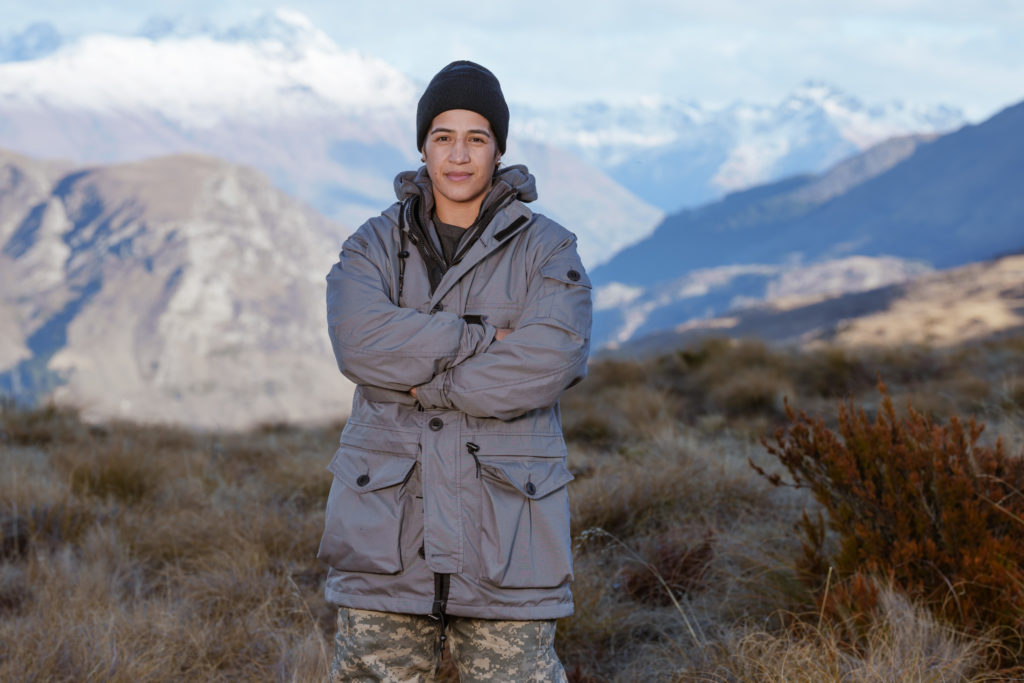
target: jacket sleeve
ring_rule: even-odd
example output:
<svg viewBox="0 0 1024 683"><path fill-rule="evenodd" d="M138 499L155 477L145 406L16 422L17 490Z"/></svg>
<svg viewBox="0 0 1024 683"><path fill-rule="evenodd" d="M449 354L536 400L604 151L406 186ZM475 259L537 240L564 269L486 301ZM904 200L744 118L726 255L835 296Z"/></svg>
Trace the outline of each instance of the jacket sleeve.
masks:
<svg viewBox="0 0 1024 683"><path fill-rule="evenodd" d="M531 278L522 315L515 330L502 340L491 344L486 350L446 369L425 385L417 387L417 398L424 408L456 409L473 416L511 420L533 409L553 405L564 390L581 380L586 372L592 313L590 284L575 248L575 238L570 236L542 264Z"/></svg>
<svg viewBox="0 0 1024 683"><path fill-rule="evenodd" d="M429 314L398 306L391 301L391 280L387 252L371 230L362 228L344 242L339 259L327 276L327 316L330 338L340 371L354 383L404 392L429 380L446 369L487 348L493 339L496 328L490 325L469 324L454 314L441 311Z"/></svg>

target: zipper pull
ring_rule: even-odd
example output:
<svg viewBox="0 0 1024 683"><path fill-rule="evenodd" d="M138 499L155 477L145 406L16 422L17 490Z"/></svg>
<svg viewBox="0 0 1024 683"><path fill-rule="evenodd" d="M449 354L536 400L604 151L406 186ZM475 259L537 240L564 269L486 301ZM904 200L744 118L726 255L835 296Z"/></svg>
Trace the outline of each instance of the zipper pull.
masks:
<svg viewBox="0 0 1024 683"><path fill-rule="evenodd" d="M472 442L467 442L466 445L467 451L473 458L475 463L476 477L479 479L481 475L481 465L477 455L480 447L476 444Z"/></svg>

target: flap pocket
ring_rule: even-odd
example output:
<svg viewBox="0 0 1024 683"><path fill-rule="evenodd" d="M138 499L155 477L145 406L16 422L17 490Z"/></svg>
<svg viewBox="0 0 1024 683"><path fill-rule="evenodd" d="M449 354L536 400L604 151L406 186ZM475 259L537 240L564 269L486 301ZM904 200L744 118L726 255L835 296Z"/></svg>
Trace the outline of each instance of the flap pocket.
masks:
<svg viewBox="0 0 1024 683"><path fill-rule="evenodd" d="M588 289L592 287L590 279L578 258L574 254L570 257L556 257L540 268L543 277L554 279L569 285L582 286Z"/></svg>
<svg viewBox="0 0 1024 683"><path fill-rule="evenodd" d="M480 460L484 470L488 469L514 487L527 498L538 500L562 488L574 478L562 460L524 460L508 459L496 460L481 457Z"/></svg>
<svg viewBox="0 0 1024 683"><path fill-rule="evenodd" d="M408 479L416 463L416 459L393 453L378 453L343 445L336 453L327 468L351 489L358 492L374 491L403 483Z"/></svg>
<svg viewBox="0 0 1024 683"><path fill-rule="evenodd" d="M562 459L534 459L505 457L500 459L481 458L481 480L480 547L482 579L505 588L547 588L565 585L572 577L572 566L568 494L566 484L573 479Z"/></svg>

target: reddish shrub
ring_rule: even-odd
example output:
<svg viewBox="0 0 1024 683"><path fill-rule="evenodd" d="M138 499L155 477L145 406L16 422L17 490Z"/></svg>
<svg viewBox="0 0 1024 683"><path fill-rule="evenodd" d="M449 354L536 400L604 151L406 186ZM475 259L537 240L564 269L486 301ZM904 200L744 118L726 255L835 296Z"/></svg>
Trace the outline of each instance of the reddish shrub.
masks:
<svg viewBox="0 0 1024 683"><path fill-rule="evenodd" d="M883 385L881 406L874 420L848 402L840 404L838 435L827 428L822 420L795 413L786 405L790 423L763 444L787 469L798 487L808 487L827 514L829 528L838 534L839 549L833 558L814 557L823 552L823 528L806 518L801 528L805 548L804 567L818 571L833 565L841 582L861 572L886 578L915 599L921 600L950 622L977 633L996 628L1013 648L1024 644L1024 498L1024 459L1007 455L1000 440L990 447L979 442L984 426L971 419L966 425L957 416L940 425L910 408L906 417L898 418ZM855 587L840 596L847 603L860 592ZM755 468L774 483L781 483L779 477Z"/></svg>

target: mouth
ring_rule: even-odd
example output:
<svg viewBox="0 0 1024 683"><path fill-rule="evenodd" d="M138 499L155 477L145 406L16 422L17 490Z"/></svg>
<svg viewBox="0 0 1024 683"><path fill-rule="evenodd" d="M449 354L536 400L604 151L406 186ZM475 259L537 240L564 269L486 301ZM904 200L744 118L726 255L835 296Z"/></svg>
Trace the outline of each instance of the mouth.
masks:
<svg viewBox="0 0 1024 683"><path fill-rule="evenodd" d="M471 174L464 172L450 172L445 174L445 177L449 180L453 182L462 182L470 178Z"/></svg>

